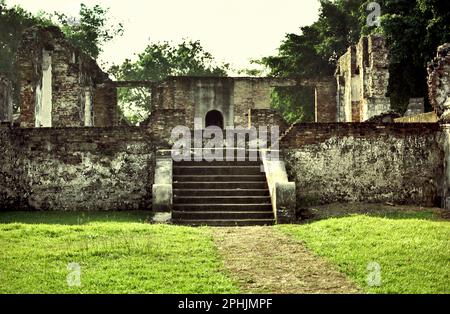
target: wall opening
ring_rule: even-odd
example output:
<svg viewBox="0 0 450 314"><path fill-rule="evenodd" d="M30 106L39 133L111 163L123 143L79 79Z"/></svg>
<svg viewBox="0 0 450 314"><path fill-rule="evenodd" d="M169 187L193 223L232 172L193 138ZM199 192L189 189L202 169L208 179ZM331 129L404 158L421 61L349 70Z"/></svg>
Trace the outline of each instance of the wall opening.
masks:
<svg viewBox="0 0 450 314"><path fill-rule="evenodd" d="M90 88L85 88L84 91L84 126L93 126L93 113L92 98L92 94Z"/></svg>
<svg viewBox="0 0 450 314"><path fill-rule="evenodd" d="M35 127L52 127L52 56L50 51L43 50L42 61L42 71L41 84L36 90L35 120Z"/></svg>
<svg viewBox="0 0 450 314"><path fill-rule="evenodd" d="M224 128L224 121L222 113L216 110L212 110L207 113L205 119L205 127L214 126L216 126L222 129Z"/></svg>

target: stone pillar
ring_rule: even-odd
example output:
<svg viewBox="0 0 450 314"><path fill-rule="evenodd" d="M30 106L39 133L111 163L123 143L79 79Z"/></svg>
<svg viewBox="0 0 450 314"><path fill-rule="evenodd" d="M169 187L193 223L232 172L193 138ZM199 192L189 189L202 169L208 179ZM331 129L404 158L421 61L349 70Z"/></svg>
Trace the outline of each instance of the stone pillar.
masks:
<svg viewBox="0 0 450 314"><path fill-rule="evenodd" d="M338 117L337 102L336 97L337 83L335 79L331 78L330 79L319 82L315 85L315 121L321 123L328 123L337 122Z"/></svg>
<svg viewBox="0 0 450 314"><path fill-rule="evenodd" d="M450 42L439 47L438 50L437 55L433 61L428 64L428 79L429 99L441 123L450 123Z"/></svg>
<svg viewBox="0 0 450 314"><path fill-rule="evenodd" d="M12 120L13 109L12 94L12 87L11 82L7 78L0 76L0 122L11 122Z"/></svg>
<svg viewBox="0 0 450 314"><path fill-rule="evenodd" d="M295 182L289 182L284 162L276 158L277 159L268 158L269 151L262 151L262 159L267 181L269 188L275 219L278 224L287 224L295 222L296 216L296 187Z"/></svg>
<svg viewBox="0 0 450 314"><path fill-rule="evenodd" d="M152 207L154 212L156 212L155 216L155 220L160 222L167 221L171 219L171 214L173 202L172 176L173 174L173 163L172 158L169 151L159 151L156 161L155 174L155 182L152 188Z"/></svg>
<svg viewBox="0 0 450 314"><path fill-rule="evenodd" d="M443 186L443 192L442 207L450 211L450 123L442 125L443 136L443 140L444 160L444 165Z"/></svg>

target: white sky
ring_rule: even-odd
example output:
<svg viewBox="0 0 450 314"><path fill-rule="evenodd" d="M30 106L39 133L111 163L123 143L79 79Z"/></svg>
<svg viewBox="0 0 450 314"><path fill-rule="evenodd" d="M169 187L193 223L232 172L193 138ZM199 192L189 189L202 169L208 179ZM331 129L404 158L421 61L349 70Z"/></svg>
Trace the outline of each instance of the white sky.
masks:
<svg viewBox="0 0 450 314"><path fill-rule="evenodd" d="M234 68L240 69L250 67L249 60L271 55L275 53L286 33L298 33L301 26L309 25L318 19L319 0L157 0L30 0L6 0L8 5L18 4L29 11L35 13L40 10L48 12L60 11L73 16L77 16L82 2L90 6L97 4L110 8L109 14L116 22L123 22L125 30L124 36L115 40L104 47L104 52L100 57L100 63L106 62L110 65L114 63L120 63L126 58L134 59L134 54L143 51L149 42L166 40L178 43L184 38L200 41L205 50L211 53L218 61L231 63Z"/></svg>

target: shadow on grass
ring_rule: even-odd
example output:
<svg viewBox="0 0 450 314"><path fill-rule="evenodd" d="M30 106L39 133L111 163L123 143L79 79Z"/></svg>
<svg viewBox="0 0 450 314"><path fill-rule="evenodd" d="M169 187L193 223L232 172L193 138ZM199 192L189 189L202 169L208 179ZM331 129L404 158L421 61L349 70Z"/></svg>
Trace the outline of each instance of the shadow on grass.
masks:
<svg viewBox="0 0 450 314"><path fill-rule="evenodd" d="M437 208L426 208L410 206L393 206L378 204L361 204L335 204L319 206L300 210L299 215L300 223L308 223L333 218L340 218L358 215L364 215L372 217L385 218L397 220L414 219L418 220L437 221L446 219L445 210Z"/></svg>
<svg viewBox="0 0 450 314"><path fill-rule="evenodd" d="M47 212L41 211L43 212L8 211L0 212L0 224L18 223L27 224L48 224L71 225L82 225L95 222L109 222L140 223L144 223L149 222L153 214L151 211L134 211L112 212L65 212L57 211Z"/></svg>

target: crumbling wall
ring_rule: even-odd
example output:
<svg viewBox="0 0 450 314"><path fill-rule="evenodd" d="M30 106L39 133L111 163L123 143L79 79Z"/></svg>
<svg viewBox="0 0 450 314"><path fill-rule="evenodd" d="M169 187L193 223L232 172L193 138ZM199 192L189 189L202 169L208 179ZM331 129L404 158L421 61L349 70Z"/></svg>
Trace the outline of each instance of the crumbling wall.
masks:
<svg viewBox="0 0 450 314"><path fill-rule="evenodd" d="M249 125L258 129L263 126L267 126L270 133L270 127L278 127L280 134L284 133L287 129L289 125L284 119L278 111L271 109L251 109L249 112Z"/></svg>
<svg viewBox="0 0 450 314"><path fill-rule="evenodd" d="M429 78L428 76L429 99L440 121L444 123L450 123L450 44L448 43L438 47L437 55L428 66L428 70Z"/></svg>
<svg viewBox="0 0 450 314"><path fill-rule="evenodd" d="M441 205L444 158L444 152L441 142L442 133L439 124L372 124L335 123L331 124L297 124L280 140L290 180L296 182L297 192L297 203L299 207L339 202L391 202L397 204L412 204L428 206Z"/></svg>
<svg viewBox="0 0 450 314"><path fill-rule="evenodd" d="M336 103L336 81L332 79L323 79L314 83L313 83L315 90L315 121L321 123L327 123L336 122L338 113Z"/></svg>
<svg viewBox="0 0 450 314"><path fill-rule="evenodd" d="M8 122L12 121L13 109L13 104L12 97L13 99L12 90L12 85L9 79L0 75L0 122Z"/></svg>
<svg viewBox="0 0 450 314"><path fill-rule="evenodd" d="M151 209L152 197L151 187L153 183L155 156L153 136L146 129L137 127L93 128L73 128L29 129L19 128L13 129L2 127L0 131L0 139L3 149L0 153L1 168L0 173L0 208L7 210L111 210Z"/></svg>
<svg viewBox="0 0 450 314"><path fill-rule="evenodd" d="M207 112L211 110L217 110L221 112L224 118L224 122L225 126L244 127L248 125L248 117L249 110L255 109L264 110L270 110L272 87L281 86L295 86L296 82L293 80L284 79L232 77L170 77L152 88L152 103L154 110L174 109L175 110L185 110L186 118L188 127L194 128L194 118L201 118L203 121Z"/></svg>
<svg viewBox="0 0 450 314"><path fill-rule="evenodd" d="M338 60L338 64L336 72L337 90L337 103L339 122L362 122L390 111L390 100L386 95L388 87L389 78L388 61L388 51L385 45L385 41L383 37L379 35L372 35L367 37L362 37L356 46L350 47L346 53Z"/></svg>
<svg viewBox="0 0 450 314"><path fill-rule="evenodd" d="M102 71L94 60L69 43L59 28L53 26L49 27L34 26L24 32L22 42L17 54L18 78L20 89L20 100L21 126L29 128L34 127L70 127L93 126L110 126L117 125L117 105L116 92L114 88L105 89L105 84L112 83L106 74Z"/></svg>

